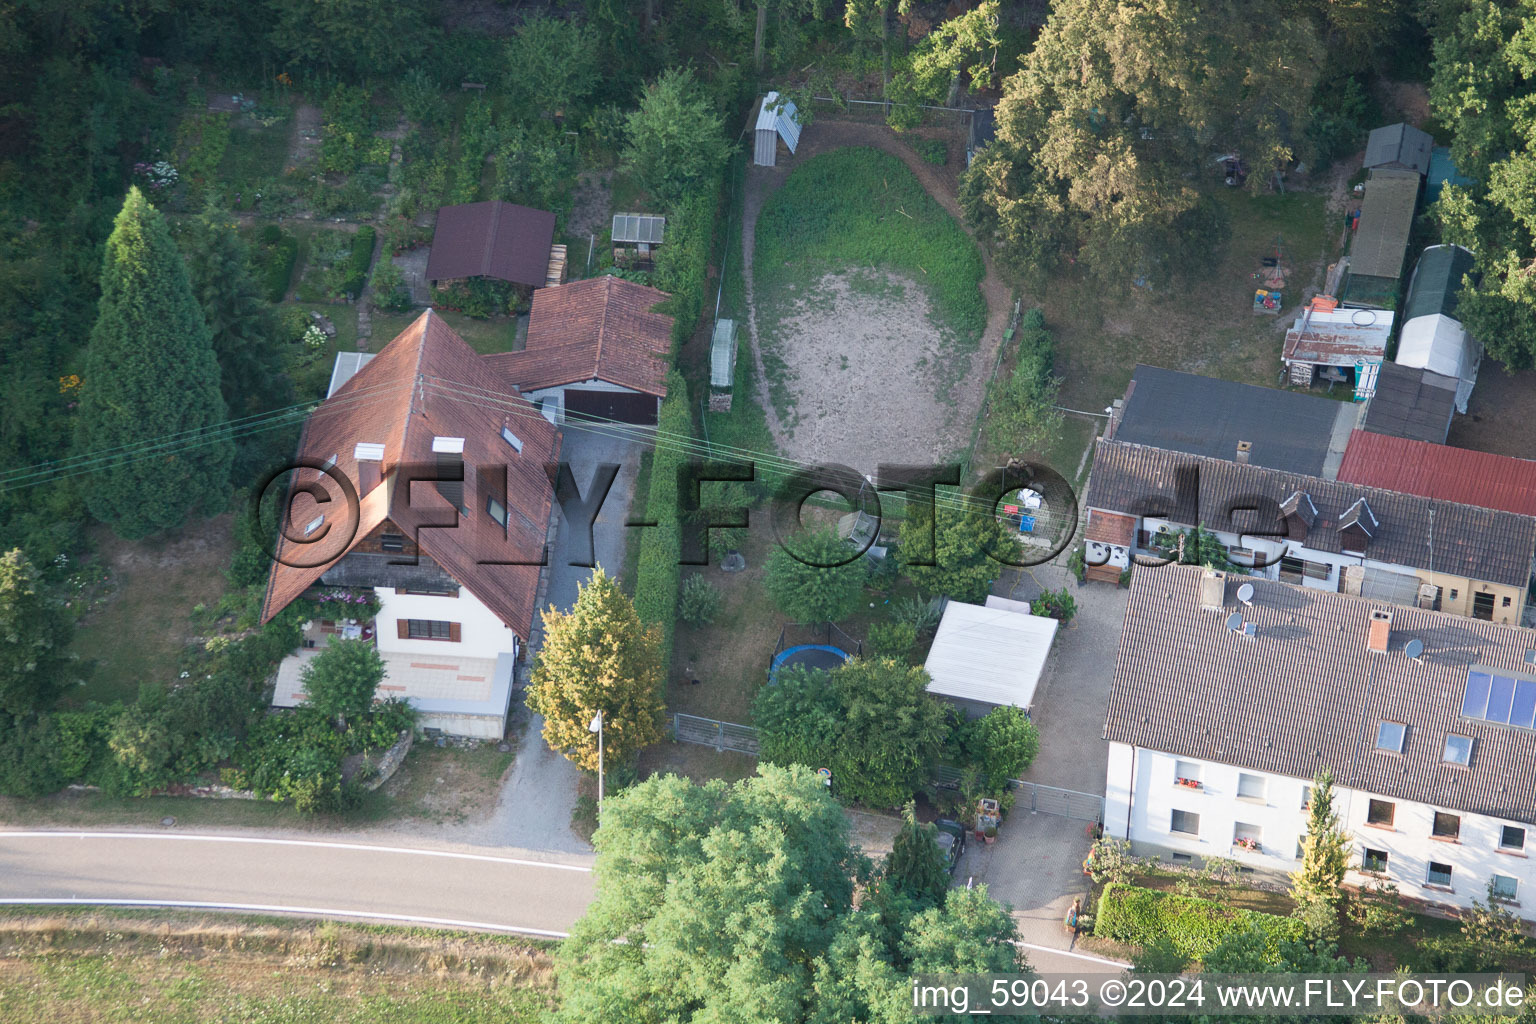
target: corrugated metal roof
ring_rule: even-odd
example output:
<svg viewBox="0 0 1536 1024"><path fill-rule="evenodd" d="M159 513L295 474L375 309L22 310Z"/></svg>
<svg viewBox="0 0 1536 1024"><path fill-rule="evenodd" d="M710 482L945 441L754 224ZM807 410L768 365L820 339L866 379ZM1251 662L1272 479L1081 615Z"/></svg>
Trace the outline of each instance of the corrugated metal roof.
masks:
<svg viewBox="0 0 1536 1024"><path fill-rule="evenodd" d="M1339 472L1340 480L1474 506L1536 516L1536 462L1408 439L1358 431L1352 438Z"/></svg>
<svg viewBox="0 0 1536 1024"><path fill-rule="evenodd" d="M765 97L760 107L755 130L762 131L774 130L783 139L792 154L796 151L799 139L801 127L796 118L797 109L794 103L787 99L781 101L779 92L771 91Z"/></svg>
<svg viewBox="0 0 1536 1024"><path fill-rule="evenodd" d="M1202 523L1209 529L1240 533L1279 528L1277 510L1267 523L1252 514L1233 514L1233 509L1252 508L1261 498L1280 503L1299 490L1307 494L1320 513L1306 535L1307 548L1342 554L1339 526L1351 507L1364 497L1382 524L1365 551L1370 559L1411 568L1426 568L1499 584L1523 587L1530 582L1532 561L1536 556L1536 518L1330 479L1276 471L1261 466L1207 458L1101 439L1097 443L1085 506L1111 511L1162 516L1186 528Z"/></svg>
<svg viewBox="0 0 1536 1024"><path fill-rule="evenodd" d="M717 322L713 334L711 349L711 387L724 389L732 387L737 353L736 325L734 319L722 319Z"/></svg>
<svg viewBox="0 0 1536 1024"><path fill-rule="evenodd" d="M1409 321L1417 317L1441 314L1454 317L1464 276L1471 271L1475 261L1472 253L1463 247L1452 245L1427 246L1416 263L1409 284L1404 304L1404 320Z"/></svg>
<svg viewBox="0 0 1536 1024"><path fill-rule="evenodd" d="M1227 579L1222 609L1202 610L1198 595L1200 567L1168 566L1133 573L1104 732L1107 740L1306 780L1323 766L1333 769L1337 785L1395 798L1525 822L1536 822L1536 732L1461 718L1460 711L1469 667L1480 664L1514 673L1528 673L1525 651L1536 645L1533 631L1409 607L1393 607L1389 651L1375 654L1365 645L1370 615L1379 602L1247 577ZM1373 749L1377 727L1384 719L1408 725L1402 754L1379 754ZM1475 743L1469 767L1446 766L1441 757L1448 733L1472 737ZM1257 627L1253 639L1233 634L1225 623L1234 610ZM1254 585L1253 605L1240 607L1234 599L1237 582ZM1423 657L1411 660L1402 651L1409 639L1423 640Z"/></svg>
<svg viewBox="0 0 1536 1024"><path fill-rule="evenodd" d="M1014 608L982 606L950 601L946 607L924 667L933 680L926 689L935 695L1029 709L1059 624L1055 619L1032 615Z"/></svg>
<svg viewBox="0 0 1536 1024"><path fill-rule="evenodd" d="M1421 175L1428 172L1433 140L1427 133L1401 122L1396 124L1375 129L1369 133L1364 162L1364 168L1388 167L1411 170Z"/></svg>
<svg viewBox="0 0 1536 1024"><path fill-rule="evenodd" d="M643 243L655 245L662 242L665 224L665 216L628 213L615 213L612 220L611 240L616 243Z"/></svg>
<svg viewBox="0 0 1536 1024"><path fill-rule="evenodd" d="M1323 472L1336 422L1341 415L1353 417L1351 406L1318 396L1255 386L1138 364L1127 392L1121 418L1113 433L1115 440L1218 458L1231 458L1239 441L1252 442L1251 460L1256 464L1295 472L1316 474Z"/></svg>
<svg viewBox="0 0 1536 1024"><path fill-rule="evenodd" d="M1338 309L1329 311L1302 311L1286 334L1282 359L1287 363L1294 361L1333 366L1352 366L1359 360L1378 362L1384 358L1394 319L1393 311L1373 309Z"/></svg>
<svg viewBox="0 0 1536 1024"><path fill-rule="evenodd" d="M1376 386L1365 412L1364 429L1379 434L1437 443L1445 442L1454 408L1458 379L1388 361L1382 364Z"/></svg>
<svg viewBox="0 0 1536 1024"><path fill-rule="evenodd" d="M1349 271L1352 276L1398 279L1401 275L1417 200L1419 176L1410 171L1379 170L1373 172L1367 183L1359 222L1349 254Z"/></svg>

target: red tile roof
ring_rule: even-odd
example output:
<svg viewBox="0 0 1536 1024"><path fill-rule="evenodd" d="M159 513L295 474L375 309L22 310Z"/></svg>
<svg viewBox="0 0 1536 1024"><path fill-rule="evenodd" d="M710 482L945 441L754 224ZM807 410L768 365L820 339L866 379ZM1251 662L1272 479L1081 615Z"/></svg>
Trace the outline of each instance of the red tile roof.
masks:
<svg viewBox="0 0 1536 1024"><path fill-rule="evenodd" d="M428 282L482 276L538 287L546 283L556 218L553 213L499 201L440 207L425 275Z"/></svg>
<svg viewBox="0 0 1536 1024"><path fill-rule="evenodd" d="M1085 539L1128 548L1134 547L1137 521L1136 517L1104 511L1090 508L1084 535Z"/></svg>
<svg viewBox="0 0 1536 1024"><path fill-rule="evenodd" d="M1357 483L1451 502L1536 516L1536 462L1358 430L1353 432L1338 474L1338 481Z"/></svg>
<svg viewBox="0 0 1536 1024"><path fill-rule="evenodd" d="M487 356L488 360L525 392L596 379L660 397L666 396L665 378L671 346L672 317L652 311L654 306L669 297L664 292L611 276L607 276L535 291L524 351Z"/></svg>
<svg viewBox="0 0 1536 1024"><path fill-rule="evenodd" d="M308 417L300 445L300 456L322 464L335 459L335 472L355 483L359 478L355 449L360 442L383 445L383 482L361 498L356 531L336 482L311 469L295 474L299 483L319 481L333 500L319 505L311 496L296 493L289 511L287 534L297 535L322 512L328 533L311 546L282 537L264 601L263 622L278 613L386 520L417 542L421 550L526 641L532 626L539 567L481 564L496 561L537 561L544 547L551 508L551 486L544 469L559 453L559 434L495 367L476 353L440 318L428 311L407 328ZM452 518L448 501L428 481L406 488L396 486L401 464L435 465L435 437L463 438L464 500L470 514L454 528L431 528ZM490 520L477 469L506 466L507 536ZM501 437L505 426L523 443L520 453Z"/></svg>

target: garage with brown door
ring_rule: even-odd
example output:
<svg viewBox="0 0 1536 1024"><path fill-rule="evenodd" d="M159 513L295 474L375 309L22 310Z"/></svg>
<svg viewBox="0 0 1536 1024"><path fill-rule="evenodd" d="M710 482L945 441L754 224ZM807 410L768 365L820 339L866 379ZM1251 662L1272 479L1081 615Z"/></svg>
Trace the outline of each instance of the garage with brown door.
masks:
<svg viewBox="0 0 1536 1024"><path fill-rule="evenodd" d="M566 418L570 420L586 419L651 426L657 424L658 397L641 392L567 388L564 390Z"/></svg>

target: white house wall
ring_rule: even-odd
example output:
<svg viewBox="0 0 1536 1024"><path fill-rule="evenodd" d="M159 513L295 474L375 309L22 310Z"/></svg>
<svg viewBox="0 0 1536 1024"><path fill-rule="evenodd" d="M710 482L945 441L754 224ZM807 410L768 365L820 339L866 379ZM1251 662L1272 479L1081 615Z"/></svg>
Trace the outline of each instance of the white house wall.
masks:
<svg viewBox="0 0 1536 1024"><path fill-rule="evenodd" d="M516 652L517 640L514 633L488 608L466 589L461 587L457 597L403 594L391 588L377 587L376 591L381 601L381 609L377 617L377 645L381 651L415 654L451 653L455 656L494 659L500 654ZM420 619L460 623L460 641L399 639L396 622L401 619Z"/></svg>
<svg viewBox="0 0 1536 1024"><path fill-rule="evenodd" d="M1105 814L1106 835L1130 839L1137 854L1186 855L1193 858L1226 857L1257 870L1286 875L1298 867L1297 847L1308 822L1303 793L1311 780L1241 769L1230 765L1112 743L1109 750ZM1394 799L1395 815L1390 829L1365 823L1372 794L1337 786L1333 805L1350 840L1350 884L1361 884L1380 876L1395 883L1403 896L1463 908L1485 898L1492 874L1516 878L1519 888L1510 909L1526 919L1536 920L1536 867L1527 855L1536 850L1536 826ZM1438 809L1461 816L1460 836L1454 841L1432 837L1433 816ZM1237 823L1259 827L1262 851L1252 852L1232 844ZM1387 871L1381 876L1364 874L1359 870L1366 847L1388 853ZM1499 850L1504 825L1526 829L1526 849L1515 853ZM1174 809L1200 815L1198 836L1171 832ZM1452 866L1450 890L1426 884L1430 861ZM1244 774L1263 780L1262 799L1238 796L1239 777ZM1202 786L1197 790L1175 784L1180 761L1196 768Z"/></svg>

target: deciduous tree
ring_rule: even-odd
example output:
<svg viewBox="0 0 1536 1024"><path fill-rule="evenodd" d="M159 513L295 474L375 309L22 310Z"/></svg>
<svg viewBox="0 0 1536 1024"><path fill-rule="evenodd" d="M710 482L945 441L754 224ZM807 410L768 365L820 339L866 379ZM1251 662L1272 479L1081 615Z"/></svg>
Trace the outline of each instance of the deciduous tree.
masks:
<svg viewBox="0 0 1536 1024"><path fill-rule="evenodd" d="M301 676L307 704L328 715L335 716L344 724L347 720L364 714L371 709L378 686L386 676L385 666L375 644L364 640L333 638L330 644L303 667Z"/></svg>
<svg viewBox="0 0 1536 1024"><path fill-rule="evenodd" d="M975 501L955 492L938 495L935 507L936 525L925 508L912 504L901 524L898 554L903 570L925 594L947 596L956 600L975 603L981 602L1011 557L1016 557L1018 549L995 514Z"/></svg>
<svg viewBox="0 0 1536 1024"><path fill-rule="evenodd" d="M35 569L20 548L10 550L0 557L0 711L17 717L48 708L62 691L68 679L69 645L72 628L66 613L46 591Z"/></svg>
<svg viewBox="0 0 1536 1024"><path fill-rule="evenodd" d="M776 546L766 562L765 585L779 610L796 622L807 623L841 620L850 615L858 605L866 574L863 560L829 528L806 533L789 544Z"/></svg>
<svg viewBox="0 0 1536 1024"><path fill-rule="evenodd" d="M598 737L588 730L597 713L603 712L605 757L610 765L624 761L662 738L664 668L660 660L661 632L658 626L646 626L616 582L599 567L581 588L570 612L561 613L552 607L543 614L545 640L538 655L527 697L528 707L544 717L543 735L549 746L588 771L598 769Z"/></svg>
<svg viewBox="0 0 1536 1024"><path fill-rule="evenodd" d="M507 46L507 82L510 92L533 113L545 116L560 113L568 116L596 90L600 76L596 40L591 30L575 22L536 13L524 22Z"/></svg>
<svg viewBox="0 0 1536 1024"><path fill-rule="evenodd" d="M208 514L221 512L227 500L233 445L221 432L227 411L220 391L220 373L204 317L191 288L185 267L161 214L134 188L129 193L105 247L98 318L90 339L75 443L81 452L122 455L96 472L86 500L91 513L127 539L179 527L194 508Z"/></svg>
<svg viewBox="0 0 1536 1024"><path fill-rule="evenodd" d="M662 203L675 203L694 185L712 178L723 166L729 153L722 121L697 84L691 72L685 69L668 69L647 88L636 111L628 118L628 140L622 157L624 166Z"/></svg>

